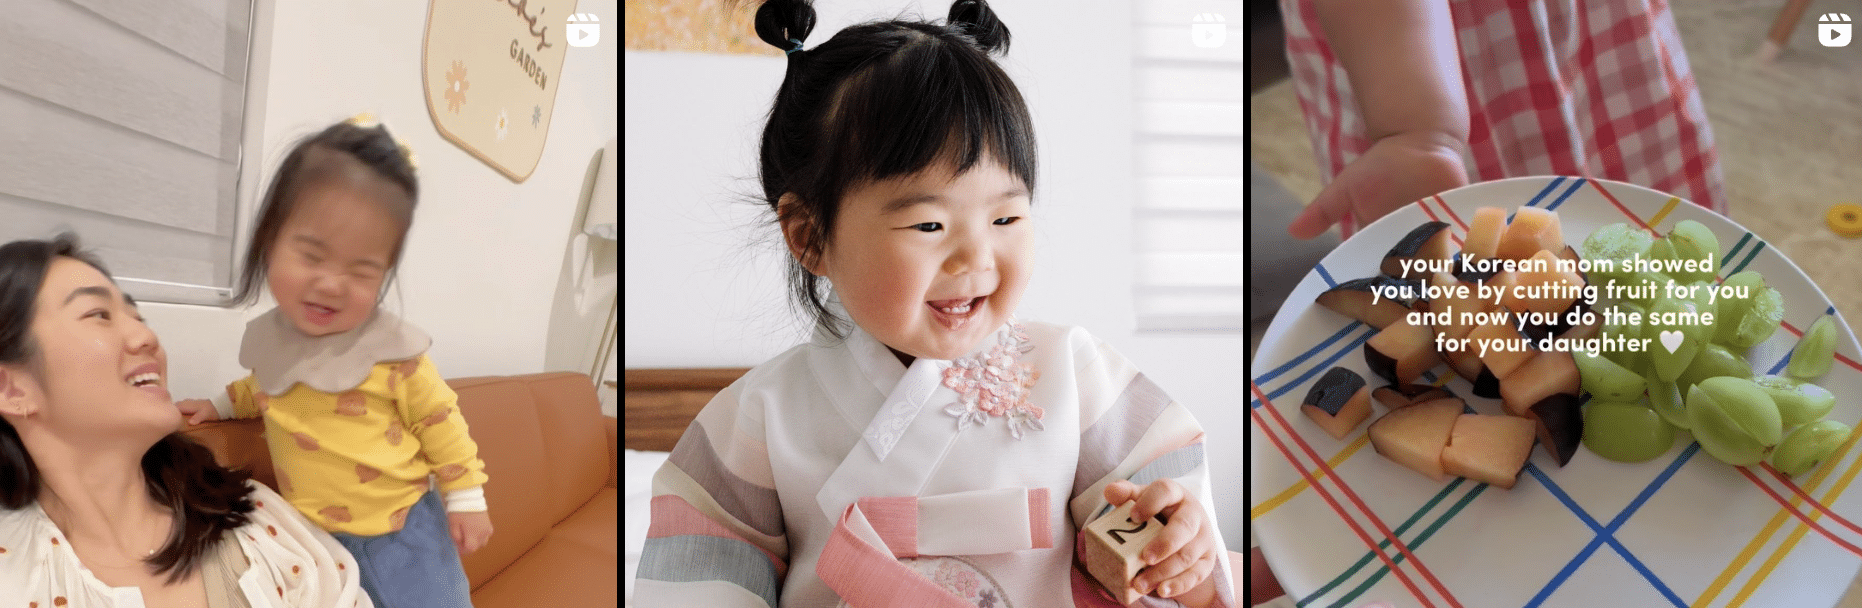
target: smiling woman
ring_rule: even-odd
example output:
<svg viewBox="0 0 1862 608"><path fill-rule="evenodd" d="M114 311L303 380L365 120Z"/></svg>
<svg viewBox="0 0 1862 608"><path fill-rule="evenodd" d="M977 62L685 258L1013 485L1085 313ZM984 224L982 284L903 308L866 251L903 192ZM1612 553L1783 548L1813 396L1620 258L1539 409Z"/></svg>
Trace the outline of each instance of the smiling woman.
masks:
<svg viewBox="0 0 1862 608"><path fill-rule="evenodd" d="M259 605L264 598L246 596L239 581L250 580L294 606L368 605L353 568L331 568L354 561L332 538L310 527L277 494L249 480L249 473L218 467L207 449L177 434L181 419L166 388L167 362L159 341L98 261L80 251L75 238L67 233L52 240L17 241L0 246L0 586L10 598L40 605L79 608L152 605L221 607Z"/></svg>

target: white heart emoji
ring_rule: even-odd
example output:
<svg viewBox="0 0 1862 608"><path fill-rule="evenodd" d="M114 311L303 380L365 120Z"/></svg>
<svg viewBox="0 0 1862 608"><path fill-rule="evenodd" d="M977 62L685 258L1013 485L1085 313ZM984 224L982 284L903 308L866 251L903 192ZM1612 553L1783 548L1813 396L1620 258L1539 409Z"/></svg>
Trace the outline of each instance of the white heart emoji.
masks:
<svg viewBox="0 0 1862 608"><path fill-rule="evenodd" d="M1662 332L1659 336L1661 344L1672 354L1681 346L1684 337L1681 331L1670 330Z"/></svg>

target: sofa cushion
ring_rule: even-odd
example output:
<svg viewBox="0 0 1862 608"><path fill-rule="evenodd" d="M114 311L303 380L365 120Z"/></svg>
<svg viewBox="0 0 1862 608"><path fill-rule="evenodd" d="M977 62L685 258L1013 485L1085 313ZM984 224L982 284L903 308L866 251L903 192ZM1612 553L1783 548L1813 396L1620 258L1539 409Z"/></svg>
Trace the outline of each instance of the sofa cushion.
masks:
<svg viewBox="0 0 1862 608"><path fill-rule="evenodd" d="M581 545L594 552L616 560L619 554L619 491L611 488L603 488L596 496L546 534L544 542L557 541Z"/></svg>
<svg viewBox="0 0 1862 608"><path fill-rule="evenodd" d="M609 448L603 419L612 420L601 412L595 386L585 374L557 373L524 376L537 402L552 405L537 412L545 438L544 446L553 493L561 498L553 522L562 520L595 496L598 490L608 486L607 482L618 461Z"/></svg>
<svg viewBox="0 0 1862 608"><path fill-rule="evenodd" d="M612 523L614 503L610 502L605 513L610 523L606 548L593 548L594 543L553 532L519 560L473 593L473 604L479 608L525 608L537 606L614 607L619 605L619 585L616 573L615 538ZM588 516L598 518L599 514L591 510Z"/></svg>
<svg viewBox="0 0 1862 608"><path fill-rule="evenodd" d="M454 387L459 394L460 412L466 420L489 478L485 493L495 530L490 543L462 560L468 579L481 586L539 542L557 520L553 515L566 498L554 494L545 447L546 439L537 415L541 407L524 381L506 380ZM587 499L575 499L574 507Z"/></svg>

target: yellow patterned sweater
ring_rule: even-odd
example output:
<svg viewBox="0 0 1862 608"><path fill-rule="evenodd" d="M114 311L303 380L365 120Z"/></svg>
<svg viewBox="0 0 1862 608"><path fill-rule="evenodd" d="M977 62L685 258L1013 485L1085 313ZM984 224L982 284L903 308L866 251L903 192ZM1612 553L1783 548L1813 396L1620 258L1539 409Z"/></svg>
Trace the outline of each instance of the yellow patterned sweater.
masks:
<svg viewBox="0 0 1862 608"><path fill-rule="evenodd" d="M457 407L457 398L424 353L408 360L376 363L359 387L340 393L322 392L298 382L280 395L266 395L254 374L226 387L237 418L263 417L280 493L312 521L331 531L372 536L400 530L411 507L428 489L430 472L445 492L475 488L488 482L477 448Z"/></svg>

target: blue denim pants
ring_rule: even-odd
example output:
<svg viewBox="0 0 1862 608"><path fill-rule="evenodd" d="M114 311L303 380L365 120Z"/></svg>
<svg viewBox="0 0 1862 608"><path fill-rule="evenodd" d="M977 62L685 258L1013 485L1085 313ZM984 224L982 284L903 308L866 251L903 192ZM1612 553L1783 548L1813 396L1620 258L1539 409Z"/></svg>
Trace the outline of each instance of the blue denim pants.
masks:
<svg viewBox="0 0 1862 608"><path fill-rule="evenodd" d="M470 587L450 534L447 516L438 493L430 491L411 508L402 530L378 536L362 536L333 532L334 538L352 553L358 564L361 584L377 608L471 608Z"/></svg>

